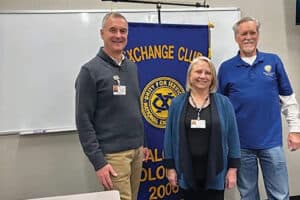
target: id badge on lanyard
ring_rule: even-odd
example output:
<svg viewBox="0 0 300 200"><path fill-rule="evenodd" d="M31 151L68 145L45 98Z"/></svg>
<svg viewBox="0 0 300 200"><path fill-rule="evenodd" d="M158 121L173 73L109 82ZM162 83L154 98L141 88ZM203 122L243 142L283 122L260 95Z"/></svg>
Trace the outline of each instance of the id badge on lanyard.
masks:
<svg viewBox="0 0 300 200"><path fill-rule="evenodd" d="M206 120L194 119L192 119L191 122L191 128L206 128Z"/></svg>
<svg viewBox="0 0 300 200"><path fill-rule="evenodd" d="M199 108L196 109L198 110L197 113L197 119L192 119L191 122L191 126L189 127L194 128L202 128L202 129L206 128L206 120L201 120L200 118L200 114L203 107L208 100L208 97L207 97L204 102L202 106ZM197 106L192 96L191 97L192 103L197 107Z"/></svg>
<svg viewBox="0 0 300 200"><path fill-rule="evenodd" d="M114 75L113 78L116 82L118 84L114 84L113 87L113 95L126 95L126 87L125 85L121 85L120 83L120 79L118 75Z"/></svg>

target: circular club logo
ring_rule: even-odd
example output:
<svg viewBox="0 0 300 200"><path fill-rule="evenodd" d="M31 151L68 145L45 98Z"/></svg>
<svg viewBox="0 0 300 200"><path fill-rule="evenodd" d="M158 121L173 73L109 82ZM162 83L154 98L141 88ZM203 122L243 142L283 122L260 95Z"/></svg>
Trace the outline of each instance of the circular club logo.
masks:
<svg viewBox="0 0 300 200"><path fill-rule="evenodd" d="M160 77L155 79L154 79L145 86L142 92L141 97L141 110L144 117L152 126L159 128L165 128L166 124L166 120L168 115L168 109L170 105L173 98L182 93L184 93L184 89L178 81L169 77Z"/></svg>

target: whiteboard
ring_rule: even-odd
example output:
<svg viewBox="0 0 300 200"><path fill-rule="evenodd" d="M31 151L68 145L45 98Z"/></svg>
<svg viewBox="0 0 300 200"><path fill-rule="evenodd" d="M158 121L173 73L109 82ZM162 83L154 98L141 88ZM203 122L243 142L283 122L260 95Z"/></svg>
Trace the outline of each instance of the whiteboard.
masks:
<svg viewBox="0 0 300 200"><path fill-rule="evenodd" d="M0 13L0 134L15 133L38 133L75 130L75 94L74 83L81 66L95 55L103 44L99 34L102 18L109 10L79 10L74 11L4 12ZM211 21L215 26L211 31L212 60L218 66L222 60L229 58L236 54L237 48L235 44L231 27L240 17L240 9L232 8L209 9L199 8L191 9L161 9L161 23L188 24L207 24ZM115 10L123 13L129 22L136 22L157 23L157 10Z"/></svg>

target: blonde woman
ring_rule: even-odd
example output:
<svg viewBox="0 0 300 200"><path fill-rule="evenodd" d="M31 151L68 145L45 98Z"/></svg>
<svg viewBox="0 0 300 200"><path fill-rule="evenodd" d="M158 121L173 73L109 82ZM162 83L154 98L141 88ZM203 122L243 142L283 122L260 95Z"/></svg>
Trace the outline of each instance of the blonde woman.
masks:
<svg viewBox="0 0 300 200"><path fill-rule="evenodd" d="M197 57L191 63L187 71L186 88L186 93L174 98L170 107L165 134L164 142L165 164L167 171L167 178L172 186L179 185L183 192L185 200L201 199L218 200L224 200L224 188L232 188L236 186L236 177L237 169L240 164L240 148L237 128L234 110L228 98L215 92L217 84L216 71L212 62L206 57Z"/></svg>

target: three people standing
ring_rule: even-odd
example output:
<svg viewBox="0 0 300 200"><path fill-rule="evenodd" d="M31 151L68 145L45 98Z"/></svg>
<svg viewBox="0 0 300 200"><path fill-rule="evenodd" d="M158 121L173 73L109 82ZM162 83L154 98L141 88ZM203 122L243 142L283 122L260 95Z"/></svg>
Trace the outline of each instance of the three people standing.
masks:
<svg viewBox="0 0 300 200"><path fill-rule="evenodd" d="M277 55L258 51L257 46L259 35L260 22L250 17L245 17L238 21L234 26L235 39L240 49L238 55L222 63L217 76L214 66L207 57L198 57L191 62L187 72L186 86L187 92L173 99L169 112L165 133L164 144L165 162L167 170L167 177L171 185L178 185L184 190L184 199L189 200L202 198L212 200L217 199L224 200L224 188L233 188L237 182L242 200L259 200L258 183L258 158L262 171L268 199L280 199L284 200L289 198L287 169L282 144L281 110L286 117L290 133L288 137L288 147L292 150L300 149L300 123L298 105L289 80L282 63ZM128 21L119 13L109 13L104 17L101 32L104 45L96 56L82 67L76 81L76 123L81 144L85 153L93 165L99 180L106 190L115 189L120 190L121 200L131 200L137 198L143 159L147 159L149 151L145 147L143 124L139 106L140 91L138 81L136 65L128 60L122 53L127 43L128 29ZM214 93L219 82L218 93Z"/></svg>

